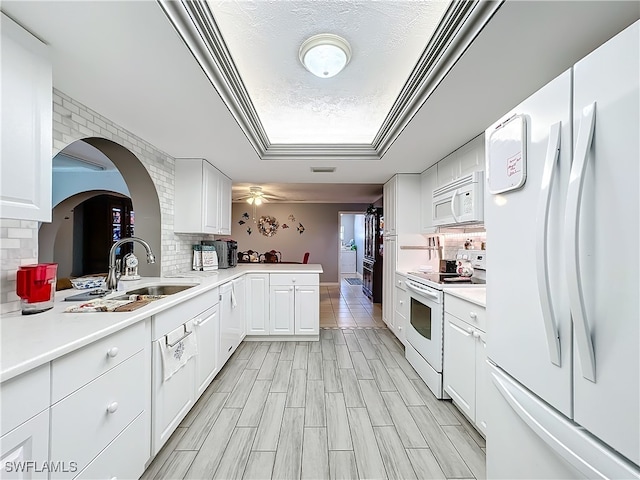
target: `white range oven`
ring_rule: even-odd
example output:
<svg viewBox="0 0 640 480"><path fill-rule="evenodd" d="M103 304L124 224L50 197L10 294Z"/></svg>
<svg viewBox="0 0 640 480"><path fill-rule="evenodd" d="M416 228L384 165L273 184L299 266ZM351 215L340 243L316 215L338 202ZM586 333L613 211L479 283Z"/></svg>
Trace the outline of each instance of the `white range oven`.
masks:
<svg viewBox="0 0 640 480"><path fill-rule="evenodd" d="M458 254L459 260L468 261L474 268L474 274L469 277L461 277L456 274L411 272L407 273L406 285L410 295L410 310L406 334L405 354L406 358L433 393L438 399L449 398L444 391L442 378L443 364L444 295L443 290L449 287L474 286L485 283L485 251L479 250L461 250Z"/></svg>

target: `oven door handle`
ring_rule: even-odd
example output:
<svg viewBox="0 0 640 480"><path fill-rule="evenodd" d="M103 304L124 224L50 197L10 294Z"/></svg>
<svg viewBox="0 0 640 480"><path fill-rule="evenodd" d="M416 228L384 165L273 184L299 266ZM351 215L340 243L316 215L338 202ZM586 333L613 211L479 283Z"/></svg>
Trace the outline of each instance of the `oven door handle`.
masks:
<svg viewBox="0 0 640 480"><path fill-rule="evenodd" d="M417 293L425 295L431 298L436 301L439 301L439 297L438 294L419 286L411 281L407 280L406 282L406 286L411 290Z"/></svg>

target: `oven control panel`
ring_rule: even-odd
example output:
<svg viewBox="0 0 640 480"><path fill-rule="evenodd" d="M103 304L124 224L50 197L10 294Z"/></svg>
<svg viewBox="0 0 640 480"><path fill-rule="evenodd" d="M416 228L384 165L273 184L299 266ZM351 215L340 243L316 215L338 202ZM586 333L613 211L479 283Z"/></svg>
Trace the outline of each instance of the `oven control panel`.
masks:
<svg viewBox="0 0 640 480"><path fill-rule="evenodd" d="M486 270L486 250L459 250L456 256L456 260L465 260L469 261L474 269Z"/></svg>

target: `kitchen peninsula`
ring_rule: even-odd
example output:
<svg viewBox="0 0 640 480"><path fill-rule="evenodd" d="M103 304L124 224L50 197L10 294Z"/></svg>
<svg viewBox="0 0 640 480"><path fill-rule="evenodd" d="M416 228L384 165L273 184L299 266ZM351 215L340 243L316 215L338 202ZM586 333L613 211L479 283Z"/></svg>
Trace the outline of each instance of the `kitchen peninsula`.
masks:
<svg viewBox="0 0 640 480"><path fill-rule="evenodd" d="M18 450L29 441L34 447L28 458L48 458L50 462L71 462L74 474L82 478L101 476L137 478L218 373L242 340L259 340L266 336L278 340L317 340L319 331L319 275L323 270L319 264L248 264L212 273L187 272L175 278L146 278L121 284L118 291L108 296L118 296L129 290L150 285L194 285L185 290L154 301L132 312L64 313L70 303L63 299L78 292L70 290L57 293L54 308L41 314L24 316L18 313L3 316L0 375L0 396L3 404L2 419L3 445L14 444ZM175 331L184 328L183 339L193 334L198 352L167 380L162 379L162 347ZM73 438L93 438L81 446ZM256 328L256 319L262 321L262 331ZM59 478L62 472L56 472L51 478Z"/></svg>

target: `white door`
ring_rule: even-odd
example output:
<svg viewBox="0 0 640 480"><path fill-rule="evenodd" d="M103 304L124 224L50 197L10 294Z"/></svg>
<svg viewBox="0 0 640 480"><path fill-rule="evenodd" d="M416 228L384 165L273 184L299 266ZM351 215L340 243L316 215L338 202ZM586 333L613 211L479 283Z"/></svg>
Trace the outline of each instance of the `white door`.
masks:
<svg viewBox="0 0 640 480"><path fill-rule="evenodd" d="M249 335L269 335L269 274L250 274L246 276L246 299L245 303L246 309L246 333Z"/></svg>
<svg viewBox="0 0 640 480"><path fill-rule="evenodd" d="M206 233L218 233L220 225L218 201L218 196L220 185L220 181L218 172L209 162L202 160L202 174L203 202L202 206L203 222L203 231Z"/></svg>
<svg viewBox="0 0 640 480"><path fill-rule="evenodd" d="M471 326L449 314L445 312L444 353L443 374L444 388L462 411L471 419L475 419L475 398L476 392L475 385L476 371L475 366L476 360L474 330Z"/></svg>
<svg viewBox="0 0 640 480"><path fill-rule="evenodd" d="M476 388L475 395L475 423L479 430L486 436L487 432L488 400L489 381L486 348L486 334L476 330L477 335L476 340L475 382Z"/></svg>
<svg viewBox="0 0 640 480"><path fill-rule="evenodd" d="M288 285L270 286L270 335L294 335L295 307L295 294L293 285Z"/></svg>
<svg viewBox="0 0 640 480"><path fill-rule="evenodd" d="M487 168L488 184L485 206L485 225L492 238L488 248L487 271L487 315L491 320L491 331L487 338L488 357L516 379L566 415L572 415L571 370L571 322L566 291L561 244L567 183L571 159L571 71L567 71L505 115L485 132L486 150L490 162L495 151L492 147L492 134L499 124L517 114L526 116L526 182L522 188L497 195L489 194L492 178L500 173ZM546 164L555 167L548 206L544 203L543 172ZM559 159L555 157L555 144L548 150L553 126L559 122ZM550 304L553 318L542 309L543 302L552 296ZM548 289L538 283L541 278L548 280ZM548 213L548 220L539 217L541 206L544 213ZM549 247L545 252L539 245Z"/></svg>
<svg viewBox="0 0 640 480"><path fill-rule="evenodd" d="M1 51L0 80L2 104L0 125L2 137L0 159L0 205L3 218L8 218L51 222L52 180L52 72L49 47L21 27L7 16L1 13Z"/></svg>
<svg viewBox="0 0 640 480"><path fill-rule="evenodd" d="M397 241L396 237L385 236L383 239L384 244L383 267L383 297L382 302L383 316L383 320L391 330L395 330L394 313L394 309L395 301L394 297L395 293L395 287L396 255L396 245Z"/></svg>
<svg viewBox="0 0 640 480"><path fill-rule="evenodd" d="M238 336L237 340L238 344L243 340L246 334L246 329L245 308L246 304L245 297L246 292L245 285L246 285L245 276L232 280L234 301L232 301L232 314L234 327L237 328Z"/></svg>
<svg viewBox="0 0 640 480"><path fill-rule="evenodd" d="M196 337L198 348L198 354L195 358L196 364L196 399L200 396L208 386L215 376L220 368L218 364L218 341L220 325L219 309L219 305L217 304L193 320L194 330Z"/></svg>
<svg viewBox="0 0 640 480"><path fill-rule="evenodd" d="M319 335L319 286L295 286L295 335Z"/></svg>
<svg viewBox="0 0 640 480"><path fill-rule="evenodd" d="M571 307L575 329L576 344L574 350L575 421L636 463L640 464L640 323L640 287L638 277L639 200L638 187L640 148L638 138L640 127L639 89L640 27L637 22L575 65L574 78L574 136L576 145L572 173L576 189L582 176L583 193L567 206L567 234L566 253L569 258L575 258L577 244L578 263L567 268L568 284L578 286L573 292ZM588 108L595 103L592 141L584 156L579 146L588 123ZM612 258L611 247L614 243L619 256ZM580 268L581 277L576 282L575 269ZM578 205L581 213L579 217L574 216Z"/></svg>
<svg viewBox="0 0 640 480"><path fill-rule="evenodd" d="M0 477L4 479L16 478L37 479L48 479L48 471L38 471L31 467L30 471L25 468L26 462L34 462L40 466L49 459L49 422L50 410L47 409L4 435L0 439ZM68 458L66 468L70 467Z"/></svg>

